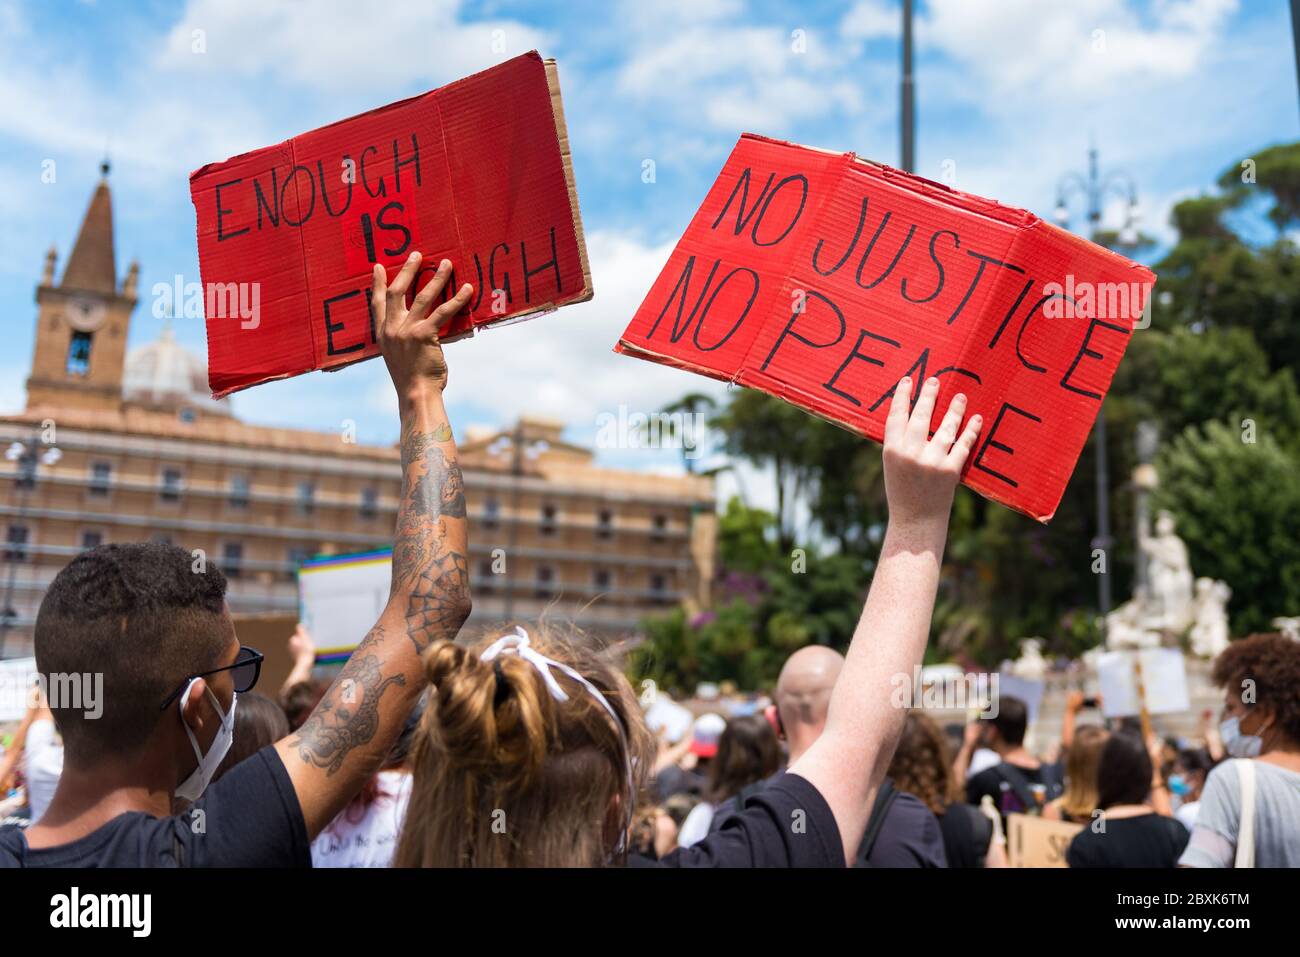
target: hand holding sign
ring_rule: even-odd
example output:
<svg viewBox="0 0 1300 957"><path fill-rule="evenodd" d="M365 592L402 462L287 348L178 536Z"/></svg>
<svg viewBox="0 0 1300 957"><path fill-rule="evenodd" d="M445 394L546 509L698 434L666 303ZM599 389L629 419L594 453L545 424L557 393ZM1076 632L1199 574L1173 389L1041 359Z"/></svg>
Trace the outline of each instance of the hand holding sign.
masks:
<svg viewBox="0 0 1300 957"><path fill-rule="evenodd" d="M454 296L433 309L433 303L442 292L452 271L452 263L445 259L441 261L433 277L414 298L410 308L406 308L405 297L419 269L422 257L418 251L412 253L392 283L388 285L384 266L374 265L371 306L378 332L379 345L399 396L405 398L428 383L441 392L447 382L448 371L438 335L470 302L474 286L464 283Z"/></svg>
<svg viewBox="0 0 1300 957"><path fill-rule="evenodd" d="M946 525L956 485L979 432L981 417L971 416L959 440L957 434L967 402L964 393L954 396L938 430L931 437L929 429L940 383L934 377L925 381L909 418L908 411L912 393L910 378L905 377L898 383L886 421L883 453L886 492L891 522L912 525L938 521Z"/></svg>

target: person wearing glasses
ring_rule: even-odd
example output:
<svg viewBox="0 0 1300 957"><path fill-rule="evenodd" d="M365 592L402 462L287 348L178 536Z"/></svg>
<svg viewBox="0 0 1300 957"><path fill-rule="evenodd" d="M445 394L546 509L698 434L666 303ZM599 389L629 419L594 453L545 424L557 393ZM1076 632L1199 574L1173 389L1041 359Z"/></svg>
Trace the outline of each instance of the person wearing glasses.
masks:
<svg viewBox="0 0 1300 957"><path fill-rule="evenodd" d="M26 830L0 827L0 866L310 866L310 843L377 772L426 685L420 654L433 642L453 639L470 612L465 499L455 444L441 395L448 378L437 332L471 300L468 283L437 307L452 267L445 259L407 307L406 298L420 269L420 255L414 252L390 284L383 266L374 267L371 307L380 347L399 398L403 492L396 523L390 600L379 618L303 726L212 780L230 748L239 696L256 686L262 654L239 643L225 598L226 579L214 565L179 548L158 543L104 545L77 556L52 581L38 612L34 638L37 669L50 681L103 680L97 708L69 694L49 702L66 750L62 774L48 810ZM193 802L186 812L172 816L173 799Z"/></svg>

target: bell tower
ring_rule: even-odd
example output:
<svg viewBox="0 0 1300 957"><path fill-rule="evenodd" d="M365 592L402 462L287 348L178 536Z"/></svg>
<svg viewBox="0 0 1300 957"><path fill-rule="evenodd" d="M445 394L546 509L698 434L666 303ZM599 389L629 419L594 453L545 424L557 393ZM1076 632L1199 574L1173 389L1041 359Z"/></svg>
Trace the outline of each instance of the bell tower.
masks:
<svg viewBox="0 0 1300 957"><path fill-rule="evenodd" d="M47 254L42 279L35 292L38 309L34 356L27 388L27 407L121 408L124 361L130 317L137 300L138 264L132 263L120 287L116 276L111 195L108 183L109 163L101 163L101 179L95 190L60 282L55 285L56 251L52 246Z"/></svg>

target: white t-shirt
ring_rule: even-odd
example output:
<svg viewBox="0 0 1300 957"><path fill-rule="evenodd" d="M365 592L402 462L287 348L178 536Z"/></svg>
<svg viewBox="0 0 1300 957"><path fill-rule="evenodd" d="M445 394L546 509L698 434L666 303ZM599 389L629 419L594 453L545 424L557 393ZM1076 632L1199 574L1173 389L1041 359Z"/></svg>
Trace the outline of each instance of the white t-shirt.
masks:
<svg viewBox="0 0 1300 957"><path fill-rule="evenodd" d="M968 780L975 775L1000 764L1002 760L998 752L991 749L981 747L976 749L972 756L966 775Z"/></svg>
<svg viewBox="0 0 1300 957"><path fill-rule="evenodd" d="M344 868L361 867L387 867L391 866L412 786L411 774L403 771L390 770L378 772L378 795L363 812L353 804L344 809L312 842L311 854L314 867Z"/></svg>
<svg viewBox="0 0 1300 957"><path fill-rule="evenodd" d="M45 812L52 799L62 772L64 753L63 745L57 740L54 722L48 719L37 719L30 726L26 738L24 758L24 769L31 822L38 822Z"/></svg>

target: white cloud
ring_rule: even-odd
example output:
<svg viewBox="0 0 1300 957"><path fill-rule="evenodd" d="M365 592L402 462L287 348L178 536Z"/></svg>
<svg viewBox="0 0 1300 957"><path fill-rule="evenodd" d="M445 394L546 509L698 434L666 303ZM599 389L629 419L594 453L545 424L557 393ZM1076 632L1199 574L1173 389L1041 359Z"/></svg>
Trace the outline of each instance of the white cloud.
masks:
<svg viewBox="0 0 1300 957"><path fill-rule="evenodd" d="M672 109L682 125L698 124L701 119L714 128L730 131L769 130L841 113L857 113L863 105L859 86L847 81L847 66L838 49L827 44L836 38L796 26L763 26L705 22L653 33L641 39L617 74L617 91L654 108L661 105Z"/></svg>
<svg viewBox="0 0 1300 957"><path fill-rule="evenodd" d="M395 85L416 83L431 88L550 42L547 34L512 19L462 19L459 0L391 0L381 6L358 5L350 0L317 0L311 4L269 3L264 0L191 0L182 19L169 32L159 62L163 68L180 71L235 73L255 77L268 75L317 89L391 91ZM206 52L194 52L200 39Z"/></svg>
<svg viewBox="0 0 1300 957"><path fill-rule="evenodd" d="M1125 0L1075 0L1068 4L1044 4L1037 0L932 0L917 24L917 50L942 50L979 80L970 86L983 98L1015 94L1035 97L1084 93L1101 98L1126 91L1126 84L1140 78L1179 78L1189 76L1200 64L1238 4L1237 0L1162 0L1154 5L1146 23Z"/></svg>
<svg viewBox="0 0 1300 957"><path fill-rule="evenodd" d="M868 40L901 36L901 14L896 5L888 5L882 0L859 0L842 19L840 27L842 34L851 39Z"/></svg>
<svg viewBox="0 0 1300 957"><path fill-rule="evenodd" d="M468 401L493 412L505 423L524 412L563 419L579 430L594 430L598 413L624 404L632 411L653 412L688 391L711 388L711 382L681 371L613 353L612 349L664 265L675 242L649 247L628 235L598 231L587 236L595 293L594 300L525 322L482 333L466 342L448 344L447 353L451 373L448 400L453 403Z"/></svg>

